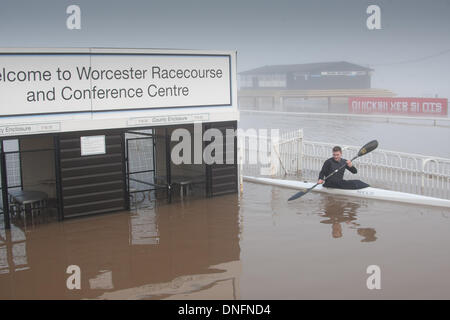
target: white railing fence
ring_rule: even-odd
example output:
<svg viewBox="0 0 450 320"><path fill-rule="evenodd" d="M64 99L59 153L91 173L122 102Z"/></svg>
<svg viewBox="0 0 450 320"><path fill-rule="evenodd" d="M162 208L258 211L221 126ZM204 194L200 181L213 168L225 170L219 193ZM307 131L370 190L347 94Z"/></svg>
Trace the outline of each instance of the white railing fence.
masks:
<svg viewBox="0 0 450 320"><path fill-rule="evenodd" d="M355 160L355 166L359 170L356 175L346 174L346 179L362 179L375 186L400 191L445 198L450 198L450 159L431 157L415 154L397 152L380 149L377 149L372 152ZM330 155L333 144L308 141L303 141L303 164L302 179L316 179L323 163ZM343 145L343 157L349 159L356 155L360 147Z"/></svg>
<svg viewBox="0 0 450 320"><path fill-rule="evenodd" d="M393 190L450 199L450 159L376 149L372 152L354 161L359 173L354 175L348 172L345 175L345 179L362 179L373 186ZM336 144L310 141L303 141L302 130L297 131L282 133L276 141L270 137L258 137L258 147L265 146L256 150L254 142L252 147L242 143L244 138L240 137L240 152L241 174L253 176L269 176L279 178L287 177L304 180L316 181L323 162L331 156L331 149ZM355 146L341 145L344 158L349 159L356 155L361 146ZM249 158L253 156L253 163L249 163ZM259 161L254 161L255 156ZM266 162L260 162L263 158Z"/></svg>
<svg viewBox="0 0 450 320"><path fill-rule="evenodd" d="M296 175L300 173L302 169L302 147L303 133L301 129L296 131L282 132L277 136L256 134L256 132L248 132L244 134L240 134L238 138L239 142L238 146L239 162L241 165L241 172L243 175L280 177L288 175Z"/></svg>

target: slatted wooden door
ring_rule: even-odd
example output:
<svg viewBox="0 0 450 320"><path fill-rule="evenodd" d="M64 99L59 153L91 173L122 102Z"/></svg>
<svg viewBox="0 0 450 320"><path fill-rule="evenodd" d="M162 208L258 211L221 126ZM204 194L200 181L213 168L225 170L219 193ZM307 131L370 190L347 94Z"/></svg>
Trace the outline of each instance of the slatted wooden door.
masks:
<svg viewBox="0 0 450 320"><path fill-rule="evenodd" d="M227 129L232 129L234 133L236 129L236 122L223 122L219 123L209 123L204 125L204 131L213 128L220 130L223 136L222 151L218 151L221 153L222 164L217 164L206 165L207 194L209 197L238 192L238 176L237 153L237 137L233 134L227 136ZM227 163L227 158L232 159L231 163ZM206 142L205 146L209 144L211 142Z"/></svg>
<svg viewBox="0 0 450 320"><path fill-rule="evenodd" d="M128 206L125 175L125 162L124 151L123 132L119 131L92 133L87 134L75 133L61 134L59 140L60 177L62 209L64 218L71 217L96 214L127 209ZM105 135L106 153L97 155L81 156L80 141L80 137L90 135Z"/></svg>

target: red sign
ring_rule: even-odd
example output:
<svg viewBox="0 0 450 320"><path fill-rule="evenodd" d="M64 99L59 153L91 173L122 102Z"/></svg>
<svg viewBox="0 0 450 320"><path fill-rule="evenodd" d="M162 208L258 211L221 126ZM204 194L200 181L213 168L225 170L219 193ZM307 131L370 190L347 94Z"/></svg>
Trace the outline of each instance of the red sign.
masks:
<svg viewBox="0 0 450 320"><path fill-rule="evenodd" d="M387 97L349 97L349 113L372 114L390 114L416 116L447 116L448 112L448 100L441 98L401 98L397 97L393 98Z"/></svg>

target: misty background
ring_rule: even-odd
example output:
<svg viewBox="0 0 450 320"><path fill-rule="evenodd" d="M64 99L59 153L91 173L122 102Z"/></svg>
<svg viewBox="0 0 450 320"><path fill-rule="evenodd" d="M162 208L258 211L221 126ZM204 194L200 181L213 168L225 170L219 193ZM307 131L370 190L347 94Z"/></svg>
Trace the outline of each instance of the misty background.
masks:
<svg viewBox="0 0 450 320"><path fill-rule="evenodd" d="M292 0L269 1L265 0L157 0L149 1L135 0L127 1L107 0L51 1L47 0L33 1L10 1L0 0L0 47L127 47L238 50L238 72L266 65L279 64L290 64L344 60L373 68L372 87L390 89L400 96L450 97L450 0L341 0L310 0L306 1ZM74 3L81 6L82 30L68 30L66 26L66 7ZM366 26L367 15L366 10L371 3L381 7L381 30L368 30Z"/></svg>

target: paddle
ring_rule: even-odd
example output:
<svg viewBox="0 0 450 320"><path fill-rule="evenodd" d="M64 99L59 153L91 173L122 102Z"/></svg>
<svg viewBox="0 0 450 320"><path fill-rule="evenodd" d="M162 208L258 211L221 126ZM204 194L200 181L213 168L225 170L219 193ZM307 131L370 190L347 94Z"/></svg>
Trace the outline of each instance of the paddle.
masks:
<svg viewBox="0 0 450 320"><path fill-rule="evenodd" d="M358 153L355 157L350 160L353 161L359 157L360 157L372 151L378 147L378 143L377 140L374 140L369 142L360 149ZM308 193L318 185L320 183L316 183L315 185L305 191L301 191L295 194L288 199L288 201L291 201L299 198L307 194ZM323 179L324 181L346 166L348 164L345 164L339 168L335 170Z"/></svg>

